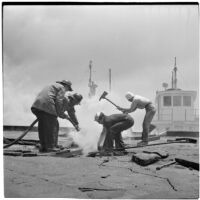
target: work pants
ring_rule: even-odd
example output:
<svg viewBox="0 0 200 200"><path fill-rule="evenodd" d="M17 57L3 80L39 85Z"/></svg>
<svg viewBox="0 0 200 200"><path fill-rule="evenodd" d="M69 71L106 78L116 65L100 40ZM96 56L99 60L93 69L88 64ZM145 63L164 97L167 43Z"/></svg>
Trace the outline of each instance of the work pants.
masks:
<svg viewBox="0 0 200 200"><path fill-rule="evenodd" d="M35 114L38 119L38 133L41 147L41 151L46 151L49 149L51 149L57 146L58 138L59 124L56 116L52 115L42 111L32 108L32 112Z"/></svg>
<svg viewBox="0 0 200 200"><path fill-rule="evenodd" d="M113 143L115 140L115 148L119 148L123 149L124 147L124 143L122 137L121 132L128 129L129 128L133 126L134 122L132 118L131 117L127 115L127 118L122 121L120 121L111 126L107 132L105 140L103 146L106 149L112 149L113 147Z"/></svg>
<svg viewBox="0 0 200 200"><path fill-rule="evenodd" d="M151 124L151 122L156 112L156 111L155 107L151 104L148 104L145 109L146 109L146 113L143 121L143 128L142 137L142 141L147 142L148 142L148 138L149 132L151 132L154 128L155 130L155 125Z"/></svg>

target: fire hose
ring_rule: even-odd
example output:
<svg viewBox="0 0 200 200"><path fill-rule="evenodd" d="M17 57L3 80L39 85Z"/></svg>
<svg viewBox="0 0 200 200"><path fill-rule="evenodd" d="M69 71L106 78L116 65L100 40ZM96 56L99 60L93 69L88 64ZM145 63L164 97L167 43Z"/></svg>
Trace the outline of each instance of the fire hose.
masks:
<svg viewBox="0 0 200 200"><path fill-rule="evenodd" d="M33 127L38 121L38 119L35 119L25 132L17 138L12 142L8 144L4 145L3 149L4 148L7 148L15 144L25 136ZM72 124L77 131L79 131L78 127L77 127L71 119L72 118L67 118Z"/></svg>
<svg viewBox="0 0 200 200"><path fill-rule="evenodd" d="M20 140L27 134L38 121L38 119L37 119L32 122L32 123L24 133L12 142L6 145L5 144L3 148L7 148L18 142Z"/></svg>

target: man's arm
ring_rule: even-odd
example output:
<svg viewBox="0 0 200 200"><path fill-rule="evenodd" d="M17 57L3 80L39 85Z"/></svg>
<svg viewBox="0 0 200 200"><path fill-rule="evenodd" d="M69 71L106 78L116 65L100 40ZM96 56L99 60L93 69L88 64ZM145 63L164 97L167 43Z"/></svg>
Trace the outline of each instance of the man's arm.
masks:
<svg viewBox="0 0 200 200"><path fill-rule="evenodd" d="M79 124L77 119L74 107L72 107L67 110L69 116L73 122L77 125Z"/></svg>
<svg viewBox="0 0 200 200"><path fill-rule="evenodd" d="M99 139L97 144L98 150L102 142L104 142L106 136L106 132L107 132L105 127L103 127L103 129L99 138Z"/></svg>
<svg viewBox="0 0 200 200"><path fill-rule="evenodd" d="M137 102L135 101L134 100L131 104L130 108L124 108L118 107L118 111L119 110L126 114L133 112L137 109Z"/></svg>
<svg viewBox="0 0 200 200"><path fill-rule="evenodd" d="M65 111L64 102L64 98L65 90L62 88L60 88L56 96L55 103L56 110L58 118L59 117L64 119L68 116L64 113Z"/></svg>

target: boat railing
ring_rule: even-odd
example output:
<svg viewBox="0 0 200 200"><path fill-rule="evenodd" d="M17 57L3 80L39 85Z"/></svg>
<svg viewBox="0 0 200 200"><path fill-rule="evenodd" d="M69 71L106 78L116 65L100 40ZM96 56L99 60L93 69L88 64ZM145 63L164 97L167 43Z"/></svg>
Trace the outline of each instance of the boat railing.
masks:
<svg viewBox="0 0 200 200"><path fill-rule="evenodd" d="M194 121L198 121L199 119L199 109L182 109L179 111L178 111L171 109L160 109L156 114L154 118L154 120L163 121Z"/></svg>

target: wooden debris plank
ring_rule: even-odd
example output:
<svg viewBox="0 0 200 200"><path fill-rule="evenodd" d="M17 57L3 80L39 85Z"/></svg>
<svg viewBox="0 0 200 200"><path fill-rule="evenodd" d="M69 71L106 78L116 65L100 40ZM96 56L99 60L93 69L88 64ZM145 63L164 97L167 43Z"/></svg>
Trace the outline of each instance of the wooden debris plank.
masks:
<svg viewBox="0 0 200 200"><path fill-rule="evenodd" d="M151 135L148 137L148 141L151 141L160 140L160 136L158 135ZM131 140L140 140L143 138L140 136L134 136L136 137L131 137Z"/></svg>
<svg viewBox="0 0 200 200"><path fill-rule="evenodd" d="M7 152L5 150L4 155L9 156L22 156L23 153L21 152L11 152L13 151Z"/></svg>
<svg viewBox="0 0 200 200"><path fill-rule="evenodd" d="M194 169L199 171L199 163L198 163L191 161L179 158L175 158L175 161L179 164L186 167Z"/></svg>

